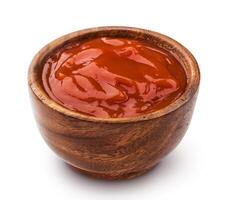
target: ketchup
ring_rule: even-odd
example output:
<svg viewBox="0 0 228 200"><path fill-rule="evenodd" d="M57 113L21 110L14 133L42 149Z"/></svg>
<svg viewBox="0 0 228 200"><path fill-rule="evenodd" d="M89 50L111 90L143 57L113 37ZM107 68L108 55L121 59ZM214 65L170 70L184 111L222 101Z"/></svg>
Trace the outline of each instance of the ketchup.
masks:
<svg viewBox="0 0 228 200"><path fill-rule="evenodd" d="M176 100L183 93L186 86L186 76L183 68L179 61L169 52L165 50L142 41L123 38L118 38L100 37L79 43L75 43L59 49L55 52L45 61L42 76L43 85L45 90L50 97L58 103L71 110L87 115L106 118L112 118L136 116L156 111L163 108Z"/></svg>

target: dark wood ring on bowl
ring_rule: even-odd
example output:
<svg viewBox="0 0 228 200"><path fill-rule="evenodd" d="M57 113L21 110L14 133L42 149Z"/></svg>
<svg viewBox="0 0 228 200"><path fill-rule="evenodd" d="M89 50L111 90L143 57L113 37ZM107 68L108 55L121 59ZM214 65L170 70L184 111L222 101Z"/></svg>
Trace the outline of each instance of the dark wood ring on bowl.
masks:
<svg viewBox="0 0 228 200"><path fill-rule="evenodd" d="M73 32L53 41L41 49L34 58L30 66L28 76L28 82L35 115L37 121L42 134L45 140L54 151L68 163L88 173L101 177L116 179L117 178L127 178L146 171L152 167L163 157L173 149L181 139L186 131L191 118L199 86L200 78L200 74L197 62L189 51L179 43L172 39L159 33L143 29L127 27L102 27L87 29L80 31ZM177 100L166 107L155 112L134 117L118 118L103 118L84 115L68 109L60 105L50 98L43 89L41 76L43 64L46 58L54 51L59 48L74 42L79 42L91 38L95 38L100 36L124 37L142 40L162 48L172 53L181 63L185 71L187 79L187 86L183 94Z"/></svg>

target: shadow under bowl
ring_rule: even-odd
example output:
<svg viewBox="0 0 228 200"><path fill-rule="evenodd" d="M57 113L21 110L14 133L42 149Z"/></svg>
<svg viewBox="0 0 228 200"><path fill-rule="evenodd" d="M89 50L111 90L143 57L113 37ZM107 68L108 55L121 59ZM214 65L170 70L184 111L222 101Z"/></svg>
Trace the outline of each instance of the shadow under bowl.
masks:
<svg viewBox="0 0 228 200"><path fill-rule="evenodd" d="M55 152L66 162L76 168L83 172L100 178L111 179L123 179L132 178L142 174L150 169L154 166L167 154L176 147L184 135L190 122L198 92L200 77L199 69L196 61L190 52L178 42L166 36L156 32L137 28L125 27L98 27L74 32L66 35L50 43L41 49L34 58L30 66L28 76L28 80L30 95L36 120L43 138L51 148ZM57 49L74 42L78 42L102 36L121 37L135 39L144 41L164 49L172 53L179 61L182 65L186 74L187 80L187 85L185 90L181 97L166 107L155 112L134 117L118 118L101 118L84 115L70 110L58 104L47 95L42 86L42 70L44 61L51 53Z"/></svg>

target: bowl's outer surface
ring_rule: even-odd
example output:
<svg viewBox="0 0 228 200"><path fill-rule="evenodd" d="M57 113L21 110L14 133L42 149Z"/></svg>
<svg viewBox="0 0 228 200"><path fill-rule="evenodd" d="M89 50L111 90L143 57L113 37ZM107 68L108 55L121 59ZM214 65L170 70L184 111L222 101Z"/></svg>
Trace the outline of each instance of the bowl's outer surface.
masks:
<svg viewBox="0 0 228 200"><path fill-rule="evenodd" d="M37 121L42 135L49 146L61 157L68 163L80 169L101 177L117 179L122 178L128 178L142 173L150 169L156 164L168 153L175 147L182 138L187 128L190 121L196 97L196 95L188 102L183 106L171 113L159 118L136 122L124 123L102 123L86 121L70 117L62 114L46 106L31 92L34 107L35 115Z"/></svg>
<svg viewBox="0 0 228 200"><path fill-rule="evenodd" d="M187 100L183 98L184 103L170 112L160 116L143 120L133 120L121 122L110 123L104 120L93 121L68 115L44 103L44 99L40 97L34 89L34 85L41 80L35 80L30 78L34 73L30 65L29 80L29 89L35 115L38 125L43 137L49 146L62 158L68 163L81 171L101 178L112 179L131 178L139 175L147 171L157 164L158 162L178 144L184 135L190 122L194 107L199 85L199 73L193 74L197 80L193 86L195 91L186 95L191 95ZM109 32L111 28L103 29ZM66 37L63 41L66 41L68 37ZM33 63L32 67L37 66ZM39 74L42 70L38 70Z"/></svg>

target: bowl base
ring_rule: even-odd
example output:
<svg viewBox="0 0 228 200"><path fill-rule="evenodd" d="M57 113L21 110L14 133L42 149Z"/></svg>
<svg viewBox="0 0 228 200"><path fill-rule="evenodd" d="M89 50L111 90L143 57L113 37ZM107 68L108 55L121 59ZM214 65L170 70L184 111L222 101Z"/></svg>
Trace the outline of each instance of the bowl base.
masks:
<svg viewBox="0 0 228 200"><path fill-rule="evenodd" d="M146 173L156 166L156 165L150 168L140 171L133 172L120 174L108 174L92 172L81 169L70 165L71 168L76 172L78 172L84 175L99 179L112 180L123 180L132 179L142 175Z"/></svg>

